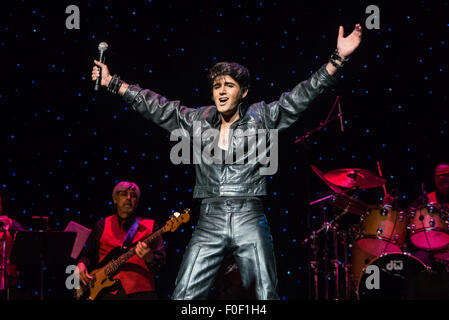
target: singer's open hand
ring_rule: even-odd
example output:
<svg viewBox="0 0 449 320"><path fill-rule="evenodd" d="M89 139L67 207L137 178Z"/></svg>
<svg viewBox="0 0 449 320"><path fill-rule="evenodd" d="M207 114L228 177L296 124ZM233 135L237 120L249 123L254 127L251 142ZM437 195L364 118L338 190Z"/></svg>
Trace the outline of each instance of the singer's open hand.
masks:
<svg viewBox="0 0 449 320"><path fill-rule="evenodd" d="M112 78L108 69L107 65L104 64L96 60L93 62L97 65L93 67L92 74L92 80L95 82L100 75L99 69L97 66L101 67L101 86L103 86L107 87L109 84Z"/></svg>
<svg viewBox="0 0 449 320"><path fill-rule="evenodd" d="M337 43L337 47L339 54L342 58L345 58L353 53L358 46L360 45L362 36L362 28L360 24L356 24L354 29L351 34L344 38L344 30L343 26L340 26L339 29Z"/></svg>

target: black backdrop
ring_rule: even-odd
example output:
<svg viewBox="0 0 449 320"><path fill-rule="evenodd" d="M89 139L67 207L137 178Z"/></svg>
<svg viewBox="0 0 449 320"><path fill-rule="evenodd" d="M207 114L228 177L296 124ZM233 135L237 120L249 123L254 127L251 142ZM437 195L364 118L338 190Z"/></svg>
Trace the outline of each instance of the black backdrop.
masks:
<svg viewBox="0 0 449 320"><path fill-rule="evenodd" d="M208 68L218 61L231 60L246 65L251 72L252 84L248 98L250 102L275 100L324 64L334 49L339 25L344 25L346 36L358 22L364 27L362 43L345 68L339 86L312 106L297 123L280 135L279 171L270 180L270 193L267 198L267 212L275 244L281 299L308 299L308 253L301 241L324 222L320 208L306 205L328 189L310 169L310 163L325 171L343 168L362 168L377 172L376 161L380 162L389 192L395 188L402 207L406 207L420 193L422 182L429 191L433 188L432 171L436 163L449 160L447 149L447 85L448 1L367 2L279 1L169 1L151 0L130 2L94 1L60 1L50 4L21 1L8 2L1 11L2 84L0 88L1 127L0 191L3 196L5 211L27 229L32 228L32 216L49 216L52 230L63 230L70 220L91 228L95 221L112 213L111 191L117 181L134 180L143 190L138 214L154 218L162 225L173 210L192 207L193 221L176 233L165 236L168 253L167 265L158 276L161 297L168 298L173 289L178 266L198 214L198 201L192 199L194 180L194 166L171 164L169 154L172 145L168 134L140 117L124 105L120 98L104 92L94 93L90 75L99 42L106 41L110 47L107 58L110 70L129 83L138 83L187 106L196 107L212 103L206 78ZM343 133L337 120L312 136L306 144L294 142L325 119L338 95L343 110L345 125ZM372 3L380 8L380 29L367 30L365 8ZM77 5L80 10L80 30L70 30L65 27L67 5ZM358 196L371 203L381 203L382 188L362 191Z"/></svg>

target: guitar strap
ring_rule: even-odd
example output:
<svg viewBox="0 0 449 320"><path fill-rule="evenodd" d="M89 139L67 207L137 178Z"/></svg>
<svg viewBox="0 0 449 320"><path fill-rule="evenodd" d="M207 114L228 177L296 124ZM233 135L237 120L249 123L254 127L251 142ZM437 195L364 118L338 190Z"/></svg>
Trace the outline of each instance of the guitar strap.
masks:
<svg viewBox="0 0 449 320"><path fill-rule="evenodd" d="M130 228L127 233L124 241L122 247L122 249L128 249L132 242L136 234L138 229L139 220L137 217L134 223Z"/></svg>

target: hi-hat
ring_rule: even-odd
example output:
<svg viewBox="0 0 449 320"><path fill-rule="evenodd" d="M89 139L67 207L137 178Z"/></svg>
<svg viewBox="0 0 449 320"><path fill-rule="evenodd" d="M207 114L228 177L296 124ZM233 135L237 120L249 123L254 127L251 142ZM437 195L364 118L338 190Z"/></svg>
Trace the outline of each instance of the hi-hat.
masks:
<svg viewBox="0 0 449 320"><path fill-rule="evenodd" d="M342 211L352 213L358 215L362 215L366 213L373 205L368 204L363 201L358 199L353 196L348 195L344 193L330 193L325 195L321 198L316 200L309 203L309 205L314 205L321 202L324 202L332 206L342 210Z"/></svg>
<svg viewBox="0 0 449 320"><path fill-rule="evenodd" d="M352 213L358 215L362 215L366 213L369 209L370 205L361 200L355 198L346 194L337 193L327 200L331 205L336 207L346 212Z"/></svg>

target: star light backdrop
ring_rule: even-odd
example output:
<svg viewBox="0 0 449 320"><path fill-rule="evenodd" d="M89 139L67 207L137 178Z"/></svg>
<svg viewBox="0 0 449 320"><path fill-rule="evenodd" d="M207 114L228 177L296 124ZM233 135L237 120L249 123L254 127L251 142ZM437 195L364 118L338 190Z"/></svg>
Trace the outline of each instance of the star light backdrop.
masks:
<svg viewBox="0 0 449 320"><path fill-rule="evenodd" d="M194 182L194 167L190 165L173 165L168 157L174 142L169 142L169 134L141 117L122 102L121 98L105 92L94 93L90 77L99 42L106 41L109 45L106 61L112 74L117 73L128 83L138 83L186 106L195 107L212 104L206 77L209 68L218 61L236 61L248 67L252 78L249 102L273 101L326 63L335 48L339 24L344 26L347 36L357 22L364 26L362 43L340 76L340 85L312 106L297 123L280 135L279 171L270 180L270 193L267 198L267 213L274 239L281 299L308 299L308 249L300 242L313 230L321 226L324 218L320 208L306 205L328 189L309 167L313 164L325 172L342 168L362 168L377 172L376 161L380 162L389 190L396 189L401 205L405 207L421 193L421 183L432 190L432 170L438 161L448 161L447 82L448 1L407 1L400 5L381 2L342 3L315 1L174 1L150 0L117 4L113 1L67 1L45 4L28 1L9 2L1 11L2 84L0 88L1 118L0 191L4 198L5 211L28 229L32 226L31 216L49 216L52 230L63 230L70 220L91 228L97 220L113 213L111 194L113 186L120 180L134 180L143 191L138 215L155 218L162 226L172 211L192 207L193 221L177 232L165 236L168 255L167 264L157 277L161 298L169 298L183 253L198 215L198 201L191 199ZM344 133L337 120L311 136L306 145L294 141L323 122L338 95L343 111ZM372 3L380 8L380 29L367 30L365 8ZM80 30L66 29L66 6L75 4L80 8ZM371 203L381 203L383 188L361 191L359 197Z"/></svg>

